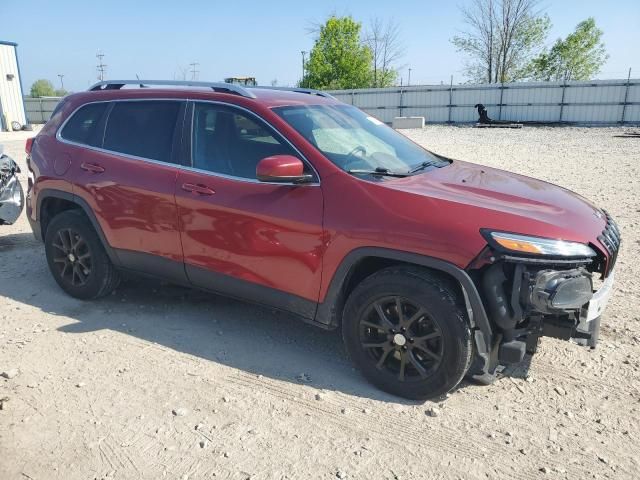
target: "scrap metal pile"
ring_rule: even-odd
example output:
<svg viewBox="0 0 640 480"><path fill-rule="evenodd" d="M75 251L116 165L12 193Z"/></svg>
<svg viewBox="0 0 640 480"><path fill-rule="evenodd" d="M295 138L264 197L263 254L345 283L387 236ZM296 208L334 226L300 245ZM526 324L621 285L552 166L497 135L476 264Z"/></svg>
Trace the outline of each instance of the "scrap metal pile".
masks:
<svg viewBox="0 0 640 480"><path fill-rule="evenodd" d="M522 128L523 124L521 123L516 123L509 121L503 121L493 120L489 118L488 113L486 107L482 104L477 104L474 106L478 111L479 118L475 126L479 128L493 127L494 128Z"/></svg>
<svg viewBox="0 0 640 480"><path fill-rule="evenodd" d="M22 211L24 204L24 193L16 175L21 171L13 159L8 156L3 154L2 146L0 146L0 225L7 224L13 224L17 219Z"/></svg>

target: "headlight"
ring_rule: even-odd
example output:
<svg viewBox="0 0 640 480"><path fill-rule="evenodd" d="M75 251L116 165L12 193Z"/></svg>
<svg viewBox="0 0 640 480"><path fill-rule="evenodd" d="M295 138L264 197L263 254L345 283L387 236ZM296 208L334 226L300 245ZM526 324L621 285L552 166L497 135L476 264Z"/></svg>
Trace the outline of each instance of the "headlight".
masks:
<svg viewBox="0 0 640 480"><path fill-rule="evenodd" d="M589 257L596 256L596 252L586 245L581 243L537 237L523 235L510 233L487 231L482 232L489 241L508 251L533 255L544 255L574 257Z"/></svg>

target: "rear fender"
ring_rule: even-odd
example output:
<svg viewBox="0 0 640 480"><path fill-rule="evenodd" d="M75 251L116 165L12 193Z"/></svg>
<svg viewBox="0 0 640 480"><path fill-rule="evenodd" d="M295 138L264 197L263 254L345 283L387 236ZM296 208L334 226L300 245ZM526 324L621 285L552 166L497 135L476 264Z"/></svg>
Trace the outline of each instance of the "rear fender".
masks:
<svg viewBox="0 0 640 480"><path fill-rule="evenodd" d="M112 263L117 266L122 266L116 252L108 243L101 227L94 213L88 203L80 197L69 192L51 189L45 189L39 192L37 204L36 217L41 224L41 220L42 205L46 199L57 198L63 199L75 204L81 209L90 221L99 237L104 248ZM42 239L45 239L46 231L41 232Z"/></svg>

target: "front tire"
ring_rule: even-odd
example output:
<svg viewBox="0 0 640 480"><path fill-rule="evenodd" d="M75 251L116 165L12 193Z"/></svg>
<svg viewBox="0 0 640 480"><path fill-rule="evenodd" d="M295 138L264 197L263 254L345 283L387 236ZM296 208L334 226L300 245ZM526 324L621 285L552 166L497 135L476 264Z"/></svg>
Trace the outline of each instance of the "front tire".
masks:
<svg viewBox="0 0 640 480"><path fill-rule="evenodd" d="M380 389L398 396L418 400L438 397L453 389L462 379L470 366L473 350L471 333L466 317L464 306L454 285L449 281L421 268L400 266L384 269L368 277L353 290L346 303L342 323L343 339L350 356L365 377Z"/></svg>
<svg viewBox="0 0 640 480"><path fill-rule="evenodd" d="M92 225L83 213L78 210L69 210L61 213L53 218L47 228L45 235L45 253L50 270L55 280L64 291L73 297L85 300L98 298L107 295L116 288L119 282L119 274L111 262L101 242Z"/></svg>

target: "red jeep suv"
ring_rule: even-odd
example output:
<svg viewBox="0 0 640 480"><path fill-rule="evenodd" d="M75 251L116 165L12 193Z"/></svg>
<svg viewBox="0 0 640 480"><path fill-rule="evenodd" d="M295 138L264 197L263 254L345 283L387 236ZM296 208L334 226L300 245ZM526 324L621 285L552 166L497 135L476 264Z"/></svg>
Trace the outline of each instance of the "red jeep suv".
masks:
<svg viewBox="0 0 640 480"><path fill-rule="evenodd" d="M87 91L64 98L43 130L27 144L29 175L27 211L35 236L43 240L50 271L62 289L76 298L93 299L110 293L118 284L120 270L129 270L292 312L324 329L341 329L347 351L366 378L385 391L415 400L438 396L454 388L465 375L484 383L493 380L497 366L521 361L526 352L534 353L541 336L551 336L596 346L600 317L611 292L621 235L610 215L563 188L524 176L448 158L423 149L373 117L322 92L312 90L238 86L219 82L103 81Z"/></svg>

